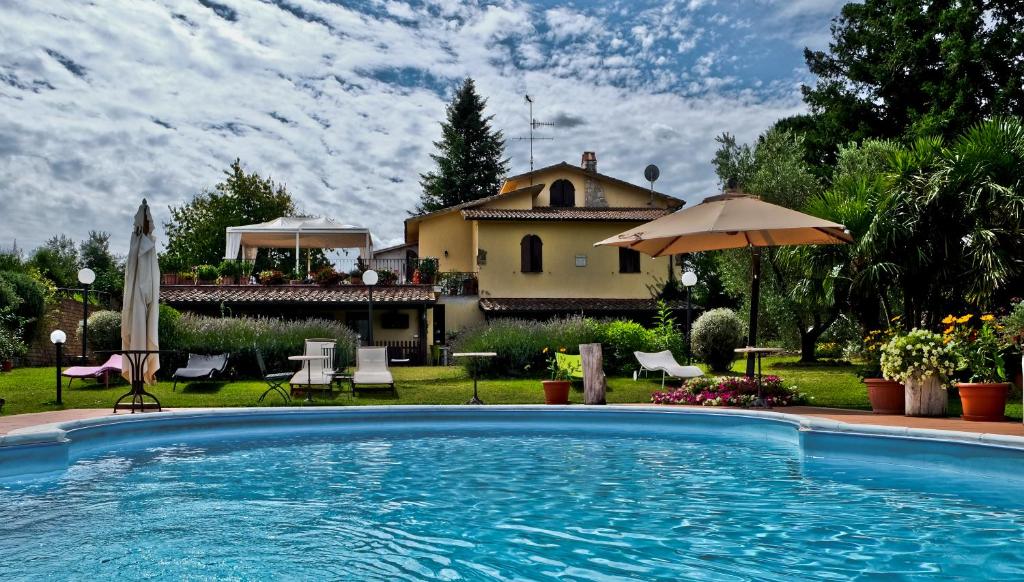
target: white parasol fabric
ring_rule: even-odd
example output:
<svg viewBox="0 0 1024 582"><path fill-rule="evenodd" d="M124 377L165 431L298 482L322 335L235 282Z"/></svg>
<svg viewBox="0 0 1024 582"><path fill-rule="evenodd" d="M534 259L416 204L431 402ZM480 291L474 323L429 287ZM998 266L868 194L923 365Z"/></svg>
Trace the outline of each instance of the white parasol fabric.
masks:
<svg viewBox="0 0 1024 582"><path fill-rule="evenodd" d="M159 312L159 290L160 276L156 250L156 241L153 235L153 220L147 203L144 199L135 216L129 251L126 261L124 295L121 330L122 350L159 350L158 328ZM160 367L159 356L151 353L143 362L143 376L147 384L154 384L156 372ZM126 380L131 380L131 358L125 358L123 375Z"/></svg>

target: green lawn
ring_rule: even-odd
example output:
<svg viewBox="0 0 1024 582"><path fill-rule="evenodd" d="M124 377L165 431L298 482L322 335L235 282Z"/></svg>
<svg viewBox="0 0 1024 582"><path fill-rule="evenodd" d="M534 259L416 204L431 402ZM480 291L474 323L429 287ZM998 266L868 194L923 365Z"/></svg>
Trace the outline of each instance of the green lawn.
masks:
<svg viewBox="0 0 1024 582"><path fill-rule="evenodd" d="M51 368L20 368L8 373L0 373L0 397L8 401L3 410L4 415L72 408L110 408L116 399L128 390L124 382L110 387L76 380L72 388L63 390L63 408L55 404L55 370ZM316 398L314 405L423 404L461 404L472 396L472 381L460 367L398 367L393 369L398 389L398 398L386 393L362 393L356 398L345 392ZM865 390L857 376L855 367L830 365L799 366L794 357L764 359L764 374L777 374L814 398L812 405L864 409L869 408ZM171 392L172 383L163 381L150 389L166 408L254 406L266 386L262 381L245 380L232 382L179 384L177 392ZM543 403L543 393L538 379L481 379L479 388L481 400L494 404ZM651 392L659 388L660 378L636 381L629 378L609 378L608 403L648 403ZM1015 418L1022 417L1019 394L1016 401L1008 406L1007 414ZM576 388L569 397L572 402L582 402L582 392ZM264 404L282 405L281 398L271 395ZM951 414L959 414L959 402L951 402ZM308 405L300 397L293 400L292 405L301 406ZM742 363L737 361L736 370L742 370Z"/></svg>

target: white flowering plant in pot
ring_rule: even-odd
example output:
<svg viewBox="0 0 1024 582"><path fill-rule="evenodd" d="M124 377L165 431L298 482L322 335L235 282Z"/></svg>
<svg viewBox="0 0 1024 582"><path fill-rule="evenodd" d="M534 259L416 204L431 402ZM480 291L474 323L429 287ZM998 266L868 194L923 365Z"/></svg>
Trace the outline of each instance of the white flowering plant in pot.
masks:
<svg viewBox="0 0 1024 582"><path fill-rule="evenodd" d="M915 328L907 334L894 336L883 348L880 360L883 376L888 379L905 383L909 380L936 377L944 384L957 368L957 357L956 350L942 335L925 330Z"/></svg>

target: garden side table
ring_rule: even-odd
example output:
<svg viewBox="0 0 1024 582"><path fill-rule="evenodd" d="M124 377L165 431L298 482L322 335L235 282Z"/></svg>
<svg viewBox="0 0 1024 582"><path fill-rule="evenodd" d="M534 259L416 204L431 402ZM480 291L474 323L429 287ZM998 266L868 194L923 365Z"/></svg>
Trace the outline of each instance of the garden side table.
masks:
<svg viewBox="0 0 1024 582"><path fill-rule="evenodd" d="M498 355L496 352L464 352L452 354L453 358L471 358L475 359L484 358L492 358ZM481 405L485 403L478 398L478 371L477 366L473 366L473 382L474 390L473 397L465 404L476 404Z"/></svg>
<svg viewBox="0 0 1024 582"><path fill-rule="evenodd" d="M174 350L101 350L94 353L101 354L121 354L130 365L131 372L131 390L120 397L115 403L113 411L116 415L118 410L129 410L133 415L138 408L139 413L150 410L162 411L162 408L156 396L145 390L144 369L143 363L147 356L154 354L165 354L178 353ZM121 404L127 397L131 397L131 403ZM147 397L152 399L154 403L147 403L143 400Z"/></svg>

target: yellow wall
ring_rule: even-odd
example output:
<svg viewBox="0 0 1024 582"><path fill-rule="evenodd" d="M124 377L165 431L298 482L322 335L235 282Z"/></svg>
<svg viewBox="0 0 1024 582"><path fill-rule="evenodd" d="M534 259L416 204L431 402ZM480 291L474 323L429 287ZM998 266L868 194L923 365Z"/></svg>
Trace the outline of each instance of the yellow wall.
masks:
<svg viewBox="0 0 1024 582"><path fill-rule="evenodd" d="M475 252L473 242L472 224L462 217L461 213L456 211L423 220L419 225L419 251L421 257L436 257L439 261L439 272L473 272L475 264ZM443 255L446 249L449 256Z"/></svg>
<svg viewBox="0 0 1024 582"><path fill-rule="evenodd" d="M511 298L552 298L567 297L590 298L647 298L651 296L648 286L667 279L668 258L653 259L641 254L641 273L619 274L619 250L613 247L593 247L594 243L640 224L627 222L605 223L567 222L558 223L532 222L509 223L492 221L479 221L479 247L487 251L487 263L479 267L480 297ZM520 240L527 234L537 234L543 242L543 273L521 273ZM575 256L587 255L587 267L575 267Z"/></svg>
<svg viewBox="0 0 1024 582"><path fill-rule="evenodd" d="M575 202L577 207L585 207L585 175L579 172L562 168L554 168L534 176L534 184L544 183L545 187L537 196L534 205L540 207L550 206L550 186L557 179L567 179L573 184L575 191ZM604 191L604 195L609 207L646 207L651 199L649 193L643 190L639 190L597 178ZM505 190L525 187L529 185L529 179L520 179L505 186ZM661 198L655 197L653 206L660 208L666 208L666 202ZM500 206L504 208L512 208L520 206ZM497 207L491 204L486 207Z"/></svg>
<svg viewBox="0 0 1024 582"><path fill-rule="evenodd" d="M484 321L484 315L479 306L479 296L442 296L437 303L445 305L445 326L446 332L457 331Z"/></svg>

